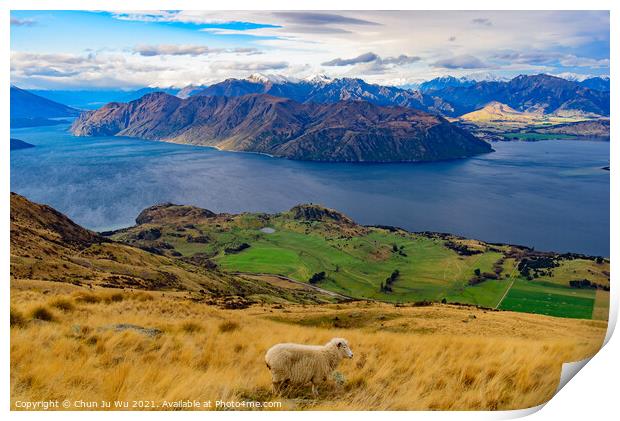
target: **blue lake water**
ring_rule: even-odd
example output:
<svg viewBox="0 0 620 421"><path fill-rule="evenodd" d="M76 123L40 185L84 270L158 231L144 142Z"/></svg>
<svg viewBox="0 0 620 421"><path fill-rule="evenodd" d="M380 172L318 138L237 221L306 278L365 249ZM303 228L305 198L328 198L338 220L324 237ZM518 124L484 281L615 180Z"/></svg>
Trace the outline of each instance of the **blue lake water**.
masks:
<svg viewBox="0 0 620 421"><path fill-rule="evenodd" d="M299 203L314 202L340 210L361 223L399 226L410 230L447 232L488 241L527 245L542 250L567 251L609 256L609 172L600 168L609 165L609 142L557 140L532 143L516 142L493 144L496 152L464 160L419 164L343 164L300 162L254 154L223 152L208 148L116 137L98 138L71 137L65 126L13 129L10 136L35 144L35 148L11 151L11 189L34 201L51 205L80 224L94 230L107 230L132 225L137 214L146 207L163 202L198 205L216 212L283 211Z"/></svg>

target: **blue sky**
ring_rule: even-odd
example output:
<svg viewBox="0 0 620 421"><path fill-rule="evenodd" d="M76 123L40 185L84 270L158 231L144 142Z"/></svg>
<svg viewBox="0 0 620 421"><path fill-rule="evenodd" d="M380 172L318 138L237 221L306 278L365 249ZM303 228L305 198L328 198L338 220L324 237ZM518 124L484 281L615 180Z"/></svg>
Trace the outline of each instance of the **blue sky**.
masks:
<svg viewBox="0 0 620 421"><path fill-rule="evenodd" d="M330 77L360 77L371 82L396 85L415 83L442 75L485 77L491 74L503 77L542 72L580 78L609 73L609 12L494 11L407 11L403 12L371 11L339 12L245 11L217 12L198 11L100 12L74 11L11 11L11 83L28 88L68 88L166 86L182 87L191 84L209 84L231 77L246 77L253 73L276 74L294 78L310 77L315 74L325 74Z"/></svg>

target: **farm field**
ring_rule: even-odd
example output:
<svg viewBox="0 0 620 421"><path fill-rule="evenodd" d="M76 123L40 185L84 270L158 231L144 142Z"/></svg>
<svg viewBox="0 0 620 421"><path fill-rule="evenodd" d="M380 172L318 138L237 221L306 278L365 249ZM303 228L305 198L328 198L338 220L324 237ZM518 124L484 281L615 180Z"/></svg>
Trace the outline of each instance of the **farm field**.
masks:
<svg viewBox="0 0 620 421"><path fill-rule="evenodd" d="M580 256L539 253L523 247L486 243L445 234L427 233L412 233L392 227L366 227L357 224L339 212L316 205L301 205L281 214L225 214L203 218L190 218L178 215L180 207L170 206L142 211L146 215L160 215L146 223L108 234L114 240L149 249L154 248L166 255L183 259L202 256L227 273L259 275L277 275L308 284L311 279L314 286L353 298L398 303L427 301L457 303L574 318L591 318L595 305L596 289L570 287L570 280L587 279L601 287L609 287L609 260ZM517 266L523 258L545 261L550 267L536 271L536 277L528 280Z"/></svg>
<svg viewBox="0 0 620 421"><path fill-rule="evenodd" d="M194 299L185 292L137 291L80 286L60 282L13 280L11 284L11 408L19 401L49 400L119 401L131 404L133 400L152 401L152 409L176 409L169 405L190 400L278 402L281 406L269 409L352 410L481 410L518 409L539 405L552 397L559 380L561 363L589 357L599 350L606 331L606 321L580 320L440 304L413 306L361 301L347 304L293 305L256 304L241 310L229 310ZM332 381L320 387L320 396L314 399L308 387L275 395L270 388L270 376L263 359L265 351L277 342L324 343L334 336L347 338L355 355L352 360L343 361L338 369L345 383L339 385Z"/></svg>
<svg viewBox="0 0 620 421"><path fill-rule="evenodd" d="M583 318L592 318L596 294L596 290L583 290L566 288L553 283L534 282L518 279L508 293L506 297L502 302L500 308L505 310L518 311L564 317Z"/></svg>
<svg viewBox="0 0 620 421"><path fill-rule="evenodd" d="M579 138L579 136L566 134L559 135L554 133L546 133L524 132L520 132L518 133L507 133L503 136L508 140L536 141L543 140L554 140L559 138L562 139L574 139Z"/></svg>

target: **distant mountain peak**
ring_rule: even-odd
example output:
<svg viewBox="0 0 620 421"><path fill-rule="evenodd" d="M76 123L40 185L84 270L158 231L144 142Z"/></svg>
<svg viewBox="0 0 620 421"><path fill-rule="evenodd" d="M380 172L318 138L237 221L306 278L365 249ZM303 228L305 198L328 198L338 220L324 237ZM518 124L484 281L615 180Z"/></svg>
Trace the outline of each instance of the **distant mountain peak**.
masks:
<svg viewBox="0 0 620 421"><path fill-rule="evenodd" d="M329 83L333 81L333 79L324 74L315 74L303 79L307 82L315 84L325 84Z"/></svg>
<svg viewBox="0 0 620 421"><path fill-rule="evenodd" d="M464 79L480 82L480 81L493 82L505 82L511 79L491 72L476 72L478 73L473 73L462 77L466 78Z"/></svg>
<svg viewBox="0 0 620 421"><path fill-rule="evenodd" d="M290 82L295 82L299 81L297 79L281 75L271 74L254 73L246 78L246 80L255 83L267 84L266 83L278 84Z"/></svg>

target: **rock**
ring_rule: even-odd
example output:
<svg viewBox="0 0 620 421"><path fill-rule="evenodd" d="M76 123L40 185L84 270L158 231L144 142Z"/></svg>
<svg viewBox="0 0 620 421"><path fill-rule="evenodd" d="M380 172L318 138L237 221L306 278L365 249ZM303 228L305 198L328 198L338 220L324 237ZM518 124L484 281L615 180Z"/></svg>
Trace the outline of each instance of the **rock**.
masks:
<svg viewBox="0 0 620 421"><path fill-rule="evenodd" d="M163 332L162 330L155 328L149 328L131 324L120 323L122 324L117 324L104 326L99 329L102 330L113 330L117 332L120 332L128 330L132 330L138 333L144 334L149 337L155 337L162 334Z"/></svg>
<svg viewBox="0 0 620 421"><path fill-rule="evenodd" d="M344 385L345 381L346 383L346 379L345 377L341 372L337 371L336 371L332 373L333 378L337 385Z"/></svg>

